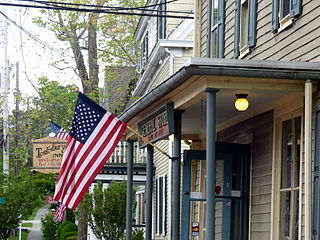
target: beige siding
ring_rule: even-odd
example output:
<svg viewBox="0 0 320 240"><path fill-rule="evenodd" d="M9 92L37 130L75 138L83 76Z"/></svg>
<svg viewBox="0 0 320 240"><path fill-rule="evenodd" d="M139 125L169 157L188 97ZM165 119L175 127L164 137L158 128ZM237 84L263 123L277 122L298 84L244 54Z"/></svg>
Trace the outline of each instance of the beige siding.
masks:
<svg viewBox="0 0 320 240"><path fill-rule="evenodd" d="M170 66L170 62L169 59L167 59L156 74L155 78L154 78L152 83L149 88L148 91L154 88L169 77Z"/></svg>
<svg viewBox="0 0 320 240"><path fill-rule="evenodd" d="M179 1L168 4L167 5L167 10L172 11L194 11L194 1L192 0L179 0ZM183 18L179 19L180 18L167 18L167 28L166 30L167 36L171 34L171 33L183 20Z"/></svg>
<svg viewBox="0 0 320 240"><path fill-rule="evenodd" d="M275 34L271 32L271 1L260 0L258 3L257 36L257 45L247 57L249 59L273 60L280 61L310 61L319 57L320 53L318 50L320 46L320 24L319 26L320 17L319 13L320 9L320 5L319 1L315 1L309 0L303 1L303 11L301 16L295 21L294 25L280 32Z"/></svg>
<svg viewBox="0 0 320 240"><path fill-rule="evenodd" d="M234 9L235 7L235 1L228 1L226 2L226 6L225 17L226 15L225 24L225 54L226 58L232 58L234 54L233 52L234 50L234 35L235 17L234 19L235 13Z"/></svg>
<svg viewBox="0 0 320 240"><path fill-rule="evenodd" d="M267 113L260 115L223 131L219 132L219 141L242 143L249 143L247 142L242 142L241 139L245 135L252 138L251 142L252 148L252 156L251 163L252 167L251 172L251 192L250 201L251 211L249 214L251 219L250 226L251 231L250 234L252 240L258 239L261 240L270 240L271 207L272 172L272 160L273 138L273 112L267 112Z"/></svg>
<svg viewBox="0 0 320 240"><path fill-rule="evenodd" d="M207 0L202 0L201 3L201 7L200 14L201 18L199 19L200 29L201 27L200 38L200 57L206 57L206 48L207 30Z"/></svg>
<svg viewBox="0 0 320 240"><path fill-rule="evenodd" d="M289 61L320 61L320 51L318 51L320 46L320 25L318 24L320 20L320 1L305 0L303 1L302 14L299 18L295 20L294 25L278 33L272 33L271 28L271 20L272 0L258 0L257 11L257 45L252 49L248 55L244 57L245 59L262 60ZM234 0L226 0L225 11L226 16L225 21L225 58L233 58L234 38L235 10L234 12L235 5ZM207 0L202 0L201 5L200 13L201 18L197 21L201 28L200 38L199 40L201 57L206 57L207 13Z"/></svg>
<svg viewBox="0 0 320 240"><path fill-rule="evenodd" d="M193 57L193 49L187 49L189 50L184 50L182 56L183 57L175 57L174 60L174 72L178 71L187 61L189 58Z"/></svg>

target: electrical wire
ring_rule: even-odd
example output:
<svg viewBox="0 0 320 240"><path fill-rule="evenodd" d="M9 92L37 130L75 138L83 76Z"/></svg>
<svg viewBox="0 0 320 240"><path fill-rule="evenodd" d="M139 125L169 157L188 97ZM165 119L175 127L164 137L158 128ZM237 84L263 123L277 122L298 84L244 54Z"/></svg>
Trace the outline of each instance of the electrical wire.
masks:
<svg viewBox="0 0 320 240"><path fill-rule="evenodd" d="M63 10L68 11L97 13L108 14L128 15L131 16L139 16L160 17L172 18L189 19L194 19L194 17L192 16L180 16L176 15L158 14L138 13L129 12L117 11L112 11L100 9L87 9L81 8L65 7L45 6L22 4L8 3L0 2L0 6L24 7L34 8L38 9L59 10Z"/></svg>
<svg viewBox="0 0 320 240"><path fill-rule="evenodd" d="M157 4L152 5L148 5L139 7L124 7L108 6L104 6L85 4L72 3L64 2L47 1L39 0L15 0L17 1L28 2L32 2L36 3L49 5L54 6L64 5L66 6L71 5L69 6L86 7L92 7L101 9L105 9L124 10L142 10L150 12L154 11L155 12L175 13L179 13L190 14L190 12L182 11L161 10L155 10L149 9L147 8L155 7L159 6L178 1L179 0L173 0Z"/></svg>
<svg viewBox="0 0 320 240"><path fill-rule="evenodd" d="M53 47L47 43L43 41L28 31L11 19L1 11L0 10L0 14L4 16L6 19L12 23L22 31L30 37L44 46L52 51L53 51L59 54L60 55L65 57L66 55L61 51ZM71 57L71 58L73 57L69 56L67 57Z"/></svg>

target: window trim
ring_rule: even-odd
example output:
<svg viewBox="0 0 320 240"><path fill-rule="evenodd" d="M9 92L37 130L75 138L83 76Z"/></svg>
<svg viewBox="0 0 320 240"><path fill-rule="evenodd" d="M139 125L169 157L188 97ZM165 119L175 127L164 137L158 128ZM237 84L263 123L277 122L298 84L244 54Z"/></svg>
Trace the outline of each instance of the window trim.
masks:
<svg viewBox="0 0 320 240"><path fill-rule="evenodd" d="M289 14L283 17L281 16L281 12L282 10L280 5L282 0L272 0L272 21L271 28L273 33L278 33L288 28L293 25L294 21L294 19L298 18L301 15L302 11L302 0L288 0L290 1L289 6Z"/></svg>
<svg viewBox="0 0 320 240"><path fill-rule="evenodd" d="M257 13L257 0L236 0L235 10L234 45L234 58L239 58L239 59L243 58L248 54L249 54L252 48L255 47L256 43L256 35ZM243 32L241 26L245 26L241 23L242 19L243 4L247 4L247 12L248 16L247 19L247 23L245 24L246 28L245 34L247 34L246 40L246 44L243 44L243 35L242 37Z"/></svg>
<svg viewBox="0 0 320 240"><path fill-rule="evenodd" d="M303 117L302 110L300 107L299 109L291 111L293 112L283 114L276 117L274 123L274 143L275 145L272 172L273 174L272 187L272 200L271 204L272 206L271 227L271 231L272 239L280 239L280 230L281 228L279 223L281 222L280 215L280 209L281 193L289 191L297 191L299 203L297 207L298 209L298 220L299 222L298 235L301 235L301 222L302 196L302 181L303 183L302 174L303 170L302 165L304 161L303 156L303 149L300 150L300 170L298 174L299 178L300 178L299 185L294 187L288 188L281 188L281 170L282 148L282 124L284 121L292 119L293 120L298 117L301 117L301 126L300 124L301 132L301 142L303 142Z"/></svg>
<svg viewBox="0 0 320 240"><path fill-rule="evenodd" d="M166 223L167 213L166 215L167 207L167 197L166 193L167 189L167 175L161 175L163 176L158 176L156 179L156 229L156 235L159 236L166 236L167 233L166 228ZM160 204L160 200L162 200L162 204ZM160 193L161 189L163 191Z"/></svg>

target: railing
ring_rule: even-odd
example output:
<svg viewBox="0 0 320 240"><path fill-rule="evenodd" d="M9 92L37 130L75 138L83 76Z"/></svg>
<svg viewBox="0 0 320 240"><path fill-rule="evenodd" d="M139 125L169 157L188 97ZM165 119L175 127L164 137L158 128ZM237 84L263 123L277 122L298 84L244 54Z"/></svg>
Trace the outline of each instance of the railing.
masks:
<svg viewBox="0 0 320 240"><path fill-rule="evenodd" d="M115 149L113 153L110 157L108 161L108 163L117 164L125 164L127 161L127 142L123 141L120 141ZM138 145L138 142L135 142L134 145L134 151L133 162L136 163L145 163L146 161L146 150L144 149L140 149Z"/></svg>

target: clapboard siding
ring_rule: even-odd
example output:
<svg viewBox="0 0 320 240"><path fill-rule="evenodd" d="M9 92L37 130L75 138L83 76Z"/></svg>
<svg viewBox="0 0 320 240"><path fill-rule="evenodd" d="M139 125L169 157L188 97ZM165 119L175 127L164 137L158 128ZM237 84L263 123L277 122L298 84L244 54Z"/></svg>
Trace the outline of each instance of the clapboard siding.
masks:
<svg viewBox="0 0 320 240"><path fill-rule="evenodd" d="M257 47L253 49L247 57L249 59L276 60L274 61L306 61L315 58L319 55L319 51L315 51L320 45L320 26L318 23L320 19L319 13L320 9L320 5L319 1L303 1L303 11L301 16L295 21L294 25L280 32L275 34L271 32L271 1L263 1L259 1L258 6L257 37ZM269 4L265 3L269 2Z"/></svg>
<svg viewBox="0 0 320 240"><path fill-rule="evenodd" d="M170 62L168 57L165 62L163 64L159 70L156 74L155 79L154 77L153 81L148 90L149 91L157 86L162 82L169 77L170 66Z"/></svg>
<svg viewBox="0 0 320 240"><path fill-rule="evenodd" d="M242 143L237 139L245 134L252 136L252 156L251 163L252 167L251 172L251 190L250 203L251 209L250 216L251 220L250 225L250 234L252 240L259 239L259 240L266 239L270 240L271 218L271 201L272 179L272 160L273 138L273 112L270 111L229 128L219 132L218 137L219 141L235 142Z"/></svg>
<svg viewBox="0 0 320 240"><path fill-rule="evenodd" d="M207 0L203 0L201 4L201 13L200 26L201 30L200 35L200 56L202 57L206 57L206 53L207 29L207 10L208 12L207 5Z"/></svg>
<svg viewBox="0 0 320 240"><path fill-rule="evenodd" d="M188 49L183 51L182 57L175 57L174 60L174 72L178 71L181 67L183 67L189 58L193 57L193 49Z"/></svg>
<svg viewBox="0 0 320 240"><path fill-rule="evenodd" d="M257 7L257 44L243 59L262 60L287 61L320 61L320 51L318 51L320 46L320 20L320 2L318 1L306 0L302 1L302 15L298 18L296 20L292 26L278 33L272 33L271 28L271 22L272 0L258 0ZM234 41L235 1L233 0L227 0L225 3L225 58L233 58ZM206 57L207 23L207 0L203 0L201 7L201 20L197 22L201 24L200 45L200 49L201 57Z"/></svg>

